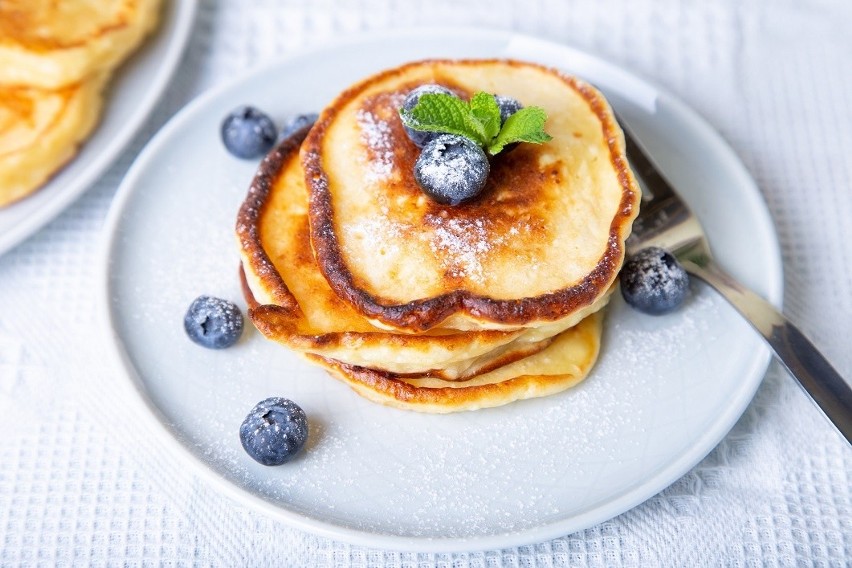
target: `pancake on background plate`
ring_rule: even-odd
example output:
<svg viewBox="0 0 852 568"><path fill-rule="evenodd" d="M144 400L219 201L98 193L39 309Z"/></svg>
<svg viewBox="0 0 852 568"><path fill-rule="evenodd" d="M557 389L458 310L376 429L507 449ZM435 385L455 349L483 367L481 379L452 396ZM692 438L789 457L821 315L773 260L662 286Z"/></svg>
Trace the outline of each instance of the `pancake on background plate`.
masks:
<svg viewBox="0 0 852 568"><path fill-rule="evenodd" d="M43 185L54 173L75 156L79 147L96 127L102 107L102 96L112 71L136 48L157 23L160 0L0 0L0 208L28 196Z"/></svg>
<svg viewBox="0 0 852 568"><path fill-rule="evenodd" d="M95 74L111 71L137 47L145 36L157 23L160 0L3 0L0 4L0 85L18 85L54 89L78 83Z"/></svg>
<svg viewBox="0 0 852 568"><path fill-rule="evenodd" d="M87 137L96 124L101 106L101 91L106 80L106 75L99 75L86 81L55 90L21 87L12 88L0 86L0 206L13 202L29 194L35 188L41 185L59 168L75 155L77 144Z"/></svg>

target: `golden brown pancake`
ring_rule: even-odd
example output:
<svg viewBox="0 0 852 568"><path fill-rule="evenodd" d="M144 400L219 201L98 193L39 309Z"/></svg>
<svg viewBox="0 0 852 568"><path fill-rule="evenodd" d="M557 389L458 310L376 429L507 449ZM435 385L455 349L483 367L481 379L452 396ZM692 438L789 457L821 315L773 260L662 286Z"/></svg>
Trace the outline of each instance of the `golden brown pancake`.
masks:
<svg viewBox="0 0 852 568"><path fill-rule="evenodd" d="M347 384L359 394L372 401L397 408L429 413L446 413L500 406L518 400L551 395L573 387L587 377L598 356L600 345L602 313L598 312L586 318L574 327L558 335L548 347L536 354L463 382L447 382L429 378L408 379L311 355L309 359L324 367L334 376Z"/></svg>
<svg viewBox="0 0 852 568"><path fill-rule="evenodd" d="M54 90L32 88L0 86L0 206L4 206L28 195L42 184L58 169L75 155L78 146L89 134L97 122L101 105L101 93L106 76L99 75L81 83Z"/></svg>
<svg viewBox="0 0 852 568"><path fill-rule="evenodd" d="M92 75L110 71L138 46L145 35L156 25L160 0L1 0L0 5L0 84L17 85L54 89L82 82Z"/></svg>
<svg viewBox="0 0 852 568"><path fill-rule="evenodd" d="M560 324L567 328L601 307L624 258L624 243L638 209L639 191L624 157L623 136L606 101L594 88L578 79L539 65L505 60L429 60L388 70L359 82L336 98L323 112L301 150L310 196L311 239L318 265L336 296L378 327L414 333L432 329L512 329ZM524 144L494 159L484 192L473 201L457 206L439 205L424 194L414 181L413 166L420 150L406 137L397 113L407 92L425 83L438 83L467 98L479 90L513 97L526 106L542 106L549 116L545 129L554 139L543 145Z"/></svg>
<svg viewBox="0 0 852 568"><path fill-rule="evenodd" d="M78 146L88 137L97 122L101 108L103 88L111 72L140 42L157 22L159 0L77 0L64 2L53 0L0 0L0 207L13 203L36 190L77 153Z"/></svg>
<svg viewBox="0 0 852 568"><path fill-rule="evenodd" d="M308 195L298 154L299 145L306 130L284 141L264 159L239 213L236 227L249 301L253 305L249 312L250 319L265 336L303 353L309 353L347 364L405 375L428 376L449 380L464 379L512 362L546 348L554 336L567 328L561 324L535 329L521 329L513 331L483 330L471 332L436 330L421 334L391 332L376 327L336 296L319 270L311 248L308 218Z"/></svg>

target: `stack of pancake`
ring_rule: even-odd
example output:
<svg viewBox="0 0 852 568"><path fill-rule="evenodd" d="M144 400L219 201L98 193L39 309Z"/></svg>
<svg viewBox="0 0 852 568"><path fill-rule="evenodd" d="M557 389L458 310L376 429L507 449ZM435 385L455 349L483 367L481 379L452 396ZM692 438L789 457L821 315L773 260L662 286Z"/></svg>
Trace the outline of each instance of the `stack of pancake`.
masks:
<svg viewBox="0 0 852 568"><path fill-rule="evenodd" d="M601 309L606 305L624 257L624 243L638 209L639 190L624 158L623 136L602 94L578 79L538 65L504 60L433 60L409 64L365 79L341 94L322 113L316 124L286 139L264 159L240 211L236 227L251 321L265 336L299 352L371 400L398 407L437 413L496 406L520 399L548 395L573 386L587 376L599 353L602 321ZM514 97L527 106L542 106L549 116L545 128L554 140L542 145L522 144L494 158L485 191L473 200L458 206L440 205L421 192L414 179L413 167L420 150L407 138L397 112L409 90L427 83L438 83L466 97L481 90Z"/></svg>
<svg viewBox="0 0 852 568"><path fill-rule="evenodd" d="M157 22L159 0L78 0L63 2L52 0L1 0L0 5L0 208L32 193L75 154L77 147L92 131L100 113L102 92L111 72L135 49Z"/></svg>

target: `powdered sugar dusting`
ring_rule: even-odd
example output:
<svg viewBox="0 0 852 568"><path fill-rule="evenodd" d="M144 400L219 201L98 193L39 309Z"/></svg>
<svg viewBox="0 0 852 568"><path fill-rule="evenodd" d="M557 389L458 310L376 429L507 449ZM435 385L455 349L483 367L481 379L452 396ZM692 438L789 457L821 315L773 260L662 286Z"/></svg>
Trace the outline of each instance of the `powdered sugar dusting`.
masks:
<svg viewBox="0 0 852 568"><path fill-rule="evenodd" d="M400 249L397 243L402 240L403 235L410 229L408 225L382 217L363 217L346 224L342 228L344 238L340 240L345 248L347 243L355 243L366 242L380 248L385 252L396 253Z"/></svg>
<svg viewBox="0 0 852 568"><path fill-rule="evenodd" d="M430 243L431 250L439 260L447 275L455 278L466 279L482 285L486 280L486 272L482 264L487 256L497 248L505 246L515 237L531 230L527 223L520 221L516 222L502 233L497 233L488 218L450 218L439 214L425 216L425 222L433 227L433 237Z"/></svg>
<svg viewBox="0 0 852 568"><path fill-rule="evenodd" d="M445 219L435 227L434 238L431 243L431 249L444 264L448 274L454 277L470 279L480 283L484 281L482 258L492 248L493 243L489 241L489 234L483 219Z"/></svg>
<svg viewBox="0 0 852 568"><path fill-rule="evenodd" d="M367 162L367 182L374 183L389 179L392 175L394 164L394 150L391 126L387 121L380 118L373 112L362 109L356 114L356 119L361 131L361 138L370 151L370 158Z"/></svg>

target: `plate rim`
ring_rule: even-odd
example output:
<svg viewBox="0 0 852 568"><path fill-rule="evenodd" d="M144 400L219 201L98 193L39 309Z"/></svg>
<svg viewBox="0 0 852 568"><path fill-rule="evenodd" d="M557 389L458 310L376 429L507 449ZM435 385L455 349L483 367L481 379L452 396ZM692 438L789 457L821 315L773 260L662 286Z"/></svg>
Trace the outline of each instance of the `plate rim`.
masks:
<svg viewBox="0 0 852 568"><path fill-rule="evenodd" d="M285 509L235 484L217 472L182 443L152 399L148 396L116 330L110 299L110 258L115 245L123 210L158 148L211 101L238 84L293 61L335 51L351 45L380 44L417 36L440 34L470 41L510 41L517 38L530 40L557 50L580 55L654 89L658 101L674 109L679 119L686 120L725 160L726 165L749 189L747 194L760 213L759 225L772 249L771 268L764 281L768 287L767 300L779 307L783 296L782 257L776 229L765 201L754 179L731 146L709 123L687 104L654 83L589 51L554 41L545 41L520 32L466 26L437 28L421 27L357 34L274 58L200 94L181 109L147 142L122 180L104 223L101 247L98 254L99 316L112 363L128 380L119 382L124 391L139 399L147 409L143 414L150 429L156 432L171 453L192 466L193 472L230 499L303 531L360 546L415 552L442 553L499 549L542 542L582 530L613 518L648 500L682 477L712 451L734 426L752 400L769 366L771 355L767 347L740 371L747 378L735 403L713 421L713 427L695 440L691 448L641 482L611 497L606 503L591 510L554 522L524 529L481 536L440 538L397 535L352 528Z"/></svg>
<svg viewBox="0 0 852 568"><path fill-rule="evenodd" d="M175 2L163 2L162 10L170 10L169 17L173 18L175 27L170 35L162 40L166 45L166 50L145 94L141 98L136 110L111 139L111 143L102 148L93 148L99 153L88 166L58 190L52 199L33 211L26 219L0 234L0 255L5 254L47 225L86 192L116 161L145 123L165 93L189 43L197 16L198 0L180 0ZM110 84L102 113L107 113L113 88ZM46 188L54 181L51 177L38 191ZM144 49L144 44L138 53L133 53L130 57L141 55ZM89 149L82 146L78 155ZM124 72L120 67L115 73L120 74ZM17 203L13 203L8 206L13 209Z"/></svg>

